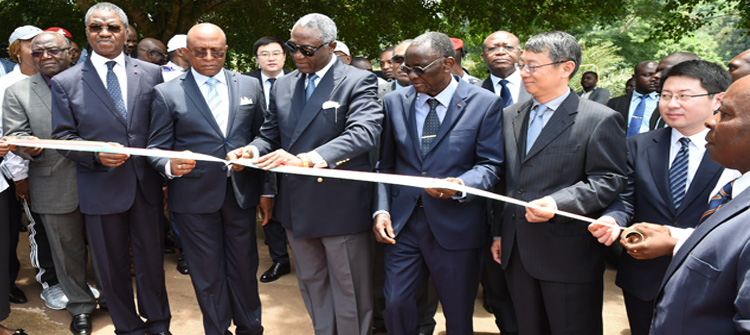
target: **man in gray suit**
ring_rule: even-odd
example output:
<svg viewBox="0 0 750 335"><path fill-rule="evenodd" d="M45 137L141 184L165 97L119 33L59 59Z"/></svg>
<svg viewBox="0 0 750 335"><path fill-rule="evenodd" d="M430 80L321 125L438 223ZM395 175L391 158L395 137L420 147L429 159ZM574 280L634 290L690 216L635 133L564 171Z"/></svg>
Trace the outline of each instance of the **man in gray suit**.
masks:
<svg viewBox="0 0 750 335"><path fill-rule="evenodd" d="M504 111L503 128L506 158L505 185L496 191L539 206L595 217L619 195L625 185L626 149L621 115L603 105L579 98L568 86L569 79L579 68L582 52L574 37L564 32L554 31L533 36L526 44L521 61L522 77L527 90L534 98L524 103L515 104ZM493 224L494 241L492 247L494 259L505 269L519 325L519 333L533 335L554 332L576 334L602 334L603 273L604 269L603 246L590 236L586 223L569 219L544 210L507 205Z"/></svg>
<svg viewBox="0 0 750 335"><path fill-rule="evenodd" d="M382 102L384 95L390 92L400 88L411 86L411 81L406 73L400 70L400 66L404 63L405 50L410 46L412 39L407 39L398 44L393 50L393 55L391 59L392 68L392 72L394 75L395 80L378 86L378 100Z"/></svg>
<svg viewBox="0 0 750 335"><path fill-rule="evenodd" d="M497 95L502 97L504 101L504 108L519 102L525 101L531 98L523 84L520 72L517 68L517 64L522 53L519 40L514 34L504 31L496 31L487 37L483 44L483 51L481 56L490 70L490 77L484 80L480 86L493 92Z"/></svg>
<svg viewBox="0 0 750 335"><path fill-rule="evenodd" d="M46 228L59 282L68 298L67 308L71 315L89 314L96 308L96 301L86 282L87 249L85 220L78 207L78 195L77 191L75 163L63 157L55 150L44 150L40 148L20 148L15 152L21 157L30 160L29 169L30 196L32 209L41 215ZM54 32L43 32L31 41L31 53L38 73L15 84L6 91L3 109L3 130L8 136L46 138L51 138L51 93L48 85L51 78L68 68L70 63L69 53L70 43L64 36Z"/></svg>
<svg viewBox="0 0 750 335"><path fill-rule="evenodd" d="M259 136L248 146L230 153L229 159L244 155L257 159L260 166L269 168L280 165L372 171L368 153L375 145L380 135L383 112L377 100L377 80L375 74L342 64L333 54L337 32L335 23L325 15L315 13L304 16L293 27L290 40L286 44L298 69L278 79L271 92L270 106ZM275 215L285 228L294 256L294 262L301 292L317 334L370 334L372 321L371 252L372 244L371 225L373 184L286 174L280 174L278 197L275 202Z"/></svg>
<svg viewBox="0 0 750 335"><path fill-rule="evenodd" d="M609 100L610 94L609 90L605 88L601 88L597 87L598 79L598 74L593 71L588 71L583 74L581 79L582 91L578 92L578 94L581 98L586 99L600 103L606 105Z"/></svg>

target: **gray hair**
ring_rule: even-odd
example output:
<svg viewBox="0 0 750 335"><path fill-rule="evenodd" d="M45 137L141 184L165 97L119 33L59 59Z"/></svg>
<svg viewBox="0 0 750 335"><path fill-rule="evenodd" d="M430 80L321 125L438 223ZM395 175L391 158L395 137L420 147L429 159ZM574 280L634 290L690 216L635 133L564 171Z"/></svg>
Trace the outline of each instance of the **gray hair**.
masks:
<svg viewBox="0 0 750 335"><path fill-rule="evenodd" d="M574 37L566 32L556 31L551 31L535 35L528 40L525 45L525 50L535 53L543 53L547 52L549 57L553 62L572 61L575 63L575 68L569 77L573 77L578 70L581 63L581 59L582 53L579 45Z"/></svg>
<svg viewBox="0 0 750 335"><path fill-rule="evenodd" d="M87 10L85 17L85 24L88 25L91 17L95 12L99 11L112 12L119 16L119 17L124 27L122 28L127 29L128 27L128 20L127 16L123 10L118 6L108 2L102 2L94 5Z"/></svg>
<svg viewBox="0 0 750 335"><path fill-rule="evenodd" d="M411 46L424 46L428 47L429 51L428 55L435 55L443 57L454 57L455 51L453 43L447 35L439 32L428 32L419 36L412 41Z"/></svg>
<svg viewBox="0 0 750 335"><path fill-rule="evenodd" d="M319 39L326 44L335 41L337 38L337 28L335 22L327 16L319 13L312 13L304 16L295 23L292 30L299 26L302 26L320 31L320 35Z"/></svg>

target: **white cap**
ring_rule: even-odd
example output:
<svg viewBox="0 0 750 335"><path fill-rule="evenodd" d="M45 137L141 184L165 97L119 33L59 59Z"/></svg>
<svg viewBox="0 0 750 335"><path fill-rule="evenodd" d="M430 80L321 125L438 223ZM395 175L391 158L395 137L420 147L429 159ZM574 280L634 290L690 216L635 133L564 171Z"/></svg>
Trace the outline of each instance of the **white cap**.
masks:
<svg viewBox="0 0 750 335"><path fill-rule="evenodd" d="M350 51L346 44L343 43L343 42L336 40L338 41L335 41L337 44L334 50L334 52L338 51L343 53L348 56L352 56L351 55Z"/></svg>
<svg viewBox="0 0 750 335"><path fill-rule="evenodd" d="M39 34L43 32L40 28L29 25L21 26L15 29L11 35L9 39L9 44L11 44L17 40L27 40L31 39L35 37Z"/></svg>
<svg viewBox="0 0 750 335"><path fill-rule="evenodd" d="M179 34L174 36L168 41L167 46L167 53L177 50L177 49L186 48L187 46L186 40L187 36L184 34Z"/></svg>

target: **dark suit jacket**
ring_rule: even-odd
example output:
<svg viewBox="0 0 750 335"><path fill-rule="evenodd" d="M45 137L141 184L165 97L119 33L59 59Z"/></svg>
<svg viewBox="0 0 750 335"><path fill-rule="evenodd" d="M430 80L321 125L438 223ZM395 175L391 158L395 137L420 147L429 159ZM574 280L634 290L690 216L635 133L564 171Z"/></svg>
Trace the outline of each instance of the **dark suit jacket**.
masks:
<svg viewBox="0 0 750 335"><path fill-rule="evenodd" d="M599 103L602 104L606 105L610 99L610 93L608 89L604 88L596 87L589 97L588 100L594 101ZM581 91L577 93L580 96L584 93Z"/></svg>
<svg viewBox="0 0 750 335"><path fill-rule="evenodd" d="M630 102L632 98L632 92L625 95L617 97L611 99L607 102L607 106L616 111L619 112L622 116L623 123L622 124L624 129L627 129L628 123L628 119Z"/></svg>
<svg viewBox="0 0 750 335"><path fill-rule="evenodd" d="M748 226L750 219L750 190L745 190L710 217L695 230L676 253L667 270L660 289L651 328L651 334L657 335L678 334L731 334L750 333L750 230Z"/></svg>
<svg viewBox="0 0 750 335"><path fill-rule="evenodd" d="M632 223L647 222L670 225L682 228L695 227L707 207L707 202L711 191L724 169L717 163L711 161L706 151L680 207L676 211L672 201L669 183L669 156L671 128L663 128L648 133L638 134L628 138L628 177L627 186L615 202L610 205L604 215L612 216L621 226L628 226ZM665 256L650 260L636 260L626 253L621 253L616 283L625 291L644 301L654 300L671 257Z"/></svg>
<svg viewBox="0 0 750 335"><path fill-rule="evenodd" d="M457 177L464 181L465 185L482 189L490 189L500 176L503 160L502 133L498 130L502 128L502 99L475 86L460 80L432 147L423 159L421 153L421 140L418 136L416 121L416 90L412 87L387 94L384 99L385 119L382 140L379 172L440 178ZM421 195L428 223L438 243L446 249L455 250L477 248L486 244L487 224L485 201L469 196L465 199L459 200L434 198L419 188L381 184L378 191L378 210L390 211L394 231L396 235L403 229L416 206L417 201Z"/></svg>
<svg viewBox="0 0 750 335"><path fill-rule="evenodd" d="M241 75L224 69L229 95L229 111L226 137L221 131L195 80L191 70L176 79L157 86L155 90L151 127L148 147L181 151L185 150L225 158L228 152L249 142L256 136L263 121L264 101L259 82L253 78ZM168 180L169 200L170 210L181 213L210 213L218 211L224 202L227 183L227 168L222 164L213 162L197 161L194 169L186 175ZM245 169L239 172L231 171L231 179L238 205L242 208L249 208L258 204L261 191L262 171L255 169ZM149 161L157 171L163 172L169 162L168 158L149 157Z"/></svg>
<svg viewBox="0 0 750 335"><path fill-rule="evenodd" d="M125 63L127 79L127 120L120 114L97 73L90 59L55 76L52 80L52 137L56 139L73 140L88 140L113 142L132 147L146 147L148 135L154 86L162 82L161 70L158 66L125 56ZM156 205L161 201L161 177L148 163L144 156L132 156L122 165L116 168L106 167L95 161L94 154L88 152L68 151L60 154L78 163L77 170L79 197L81 211L86 214L100 215L122 213L130 208L135 198L138 182L147 202Z"/></svg>
<svg viewBox="0 0 750 335"><path fill-rule="evenodd" d="M497 191L527 202L547 196L554 198L560 210L596 218L620 193L625 185L626 150L625 137L618 114L605 106L588 100L582 100L572 91L555 112L542 131L528 154L525 154L526 131L533 100L511 106L503 112L503 130L506 159L505 186ZM528 223L525 219L525 207L507 205L501 215L497 215L493 231L495 236L502 236L502 265L507 267L515 243L527 272L537 279L557 282L582 283L601 279L604 270L603 246L594 239L588 231L586 223L559 216L545 223Z"/></svg>
<svg viewBox="0 0 750 335"><path fill-rule="evenodd" d="M296 70L279 79L272 90L270 107L259 136L251 144L256 146L262 155L281 148L294 155L314 151L321 155L330 168L340 168L349 170L372 171L367 153L375 146L380 135L383 116L382 108L377 99L377 80L374 74L344 64L336 60L317 86L309 101L305 104L305 75ZM276 216L285 228L292 229L295 238L308 238L358 233L371 229L373 184L333 179L323 179L318 183L317 178L294 175L281 174L279 194L276 199ZM324 102L337 103L339 108L322 108Z"/></svg>
<svg viewBox="0 0 750 335"><path fill-rule="evenodd" d="M261 89L264 93L265 95L264 86L262 82L261 69L256 69L249 72L243 73L243 75L249 76L257 79L260 84ZM283 72L285 75L291 72L283 68Z"/></svg>
<svg viewBox="0 0 750 335"><path fill-rule="evenodd" d="M517 103L526 101L532 98L532 97L526 90L525 85L521 84L520 87L518 97L518 101L514 101L514 104L518 104ZM495 89L492 83L491 77L488 77L488 78L481 82L481 87L486 89L489 90L494 93Z"/></svg>

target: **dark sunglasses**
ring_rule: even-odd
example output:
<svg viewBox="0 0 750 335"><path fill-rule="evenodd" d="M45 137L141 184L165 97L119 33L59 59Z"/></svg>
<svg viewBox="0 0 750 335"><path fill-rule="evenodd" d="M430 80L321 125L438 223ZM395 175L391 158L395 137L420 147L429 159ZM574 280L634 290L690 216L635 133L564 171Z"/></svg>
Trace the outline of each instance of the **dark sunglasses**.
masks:
<svg viewBox="0 0 750 335"><path fill-rule="evenodd" d="M98 24L92 24L87 27L88 30L93 33L100 33L101 31L105 29L111 33L120 33L123 29L124 28L118 25L107 25L103 26Z"/></svg>
<svg viewBox="0 0 750 335"><path fill-rule="evenodd" d="M207 49L204 49L200 50L189 50L193 55L195 58L202 59L208 56L209 50L213 58L220 59L224 58L225 54L224 50Z"/></svg>
<svg viewBox="0 0 750 335"><path fill-rule="evenodd" d="M32 51L31 53L32 57L37 58L42 57L46 51L46 54L52 57L57 57L60 53L70 49L71 48L64 48L62 49L47 49L39 51Z"/></svg>
<svg viewBox="0 0 750 335"><path fill-rule="evenodd" d="M414 66L410 67L405 65L405 64L400 66L400 70L404 72L408 75L409 74L413 71L416 75L420 76L424 75L428 68L430 67L438 61L444 59L444 57L442 57L435 60L429 64L423 67L418 66Z"/></svg>
<svg viewBox="0 0 750 335"><path fill-rule="evenodd" d="M391 60L392 63L399 63L399 64L404 62L405 61L405 57L403 56L395 55L397 56L393 56Z"/></svg>
<svg viewBox="0 0 750 335"><path fill-rule="evenodd" d="M318 50L324 46L328 44L329 43L324 43L317 47L306 46L302 46L298 45L291 41L286 41L286 45L292 55L293 54L295 53L299 50L304 56L308 57L312 57L315 53Z"/></svg>

